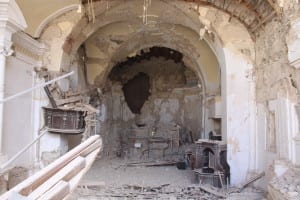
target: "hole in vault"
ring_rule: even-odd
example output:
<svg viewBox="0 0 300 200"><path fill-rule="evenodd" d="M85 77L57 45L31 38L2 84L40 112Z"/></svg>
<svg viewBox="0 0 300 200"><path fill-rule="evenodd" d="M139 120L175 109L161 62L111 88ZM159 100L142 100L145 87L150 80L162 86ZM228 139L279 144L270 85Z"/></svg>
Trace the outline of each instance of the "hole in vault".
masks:
<svg viewBox="0 0 300 200"><path fill-rule="evenodd" d="M141 109L146 101L150 95L150 79L148 75L144 73L139 73L134 77L124 84L123 88L122 88L124 93L125 99L126 102L131 111L136 114L140 114L141 113Z"/></svg>

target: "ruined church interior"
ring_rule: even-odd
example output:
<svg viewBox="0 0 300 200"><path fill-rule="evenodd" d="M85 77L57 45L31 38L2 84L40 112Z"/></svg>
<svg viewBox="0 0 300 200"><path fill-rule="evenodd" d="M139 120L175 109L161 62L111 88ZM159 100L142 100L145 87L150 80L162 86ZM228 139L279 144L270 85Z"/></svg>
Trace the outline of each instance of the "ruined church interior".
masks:
<svg viewBox="0 0 300 200"><path fill-rule="evenodd" d="M0 199L6 200L23 199L57 200L62 199L190 199L215 200L220 199L243 200L300 200L300 0L50 0L0 0L0 184Z"/></svg>

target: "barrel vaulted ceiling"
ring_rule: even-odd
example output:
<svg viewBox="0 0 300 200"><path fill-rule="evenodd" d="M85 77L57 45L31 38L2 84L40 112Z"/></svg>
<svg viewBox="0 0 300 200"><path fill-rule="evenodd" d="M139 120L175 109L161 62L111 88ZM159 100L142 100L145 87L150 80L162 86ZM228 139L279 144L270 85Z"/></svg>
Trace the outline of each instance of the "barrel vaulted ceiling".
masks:
<svg viewBox="0 0 300 200"><path fill-rule="evenodd" d="M220 10L229 14L231 18L235 18L239 20L248 30L251 34L253 33L262 27L276 16L280 14L281 11L275 0L182 0L197 6L208 6L216 8ZM33 37L36 37L36 33L41 26L42 23L46 21L49 17L53 16L58 13L62 14L76 8L80 4L87 4L92 2L101 1L111 2L112 0L44 0L16 0L19 6L22 11L27 22L28 26L25 32ZM131 1L129 0L125 0L124 2ZM170 0L163 0L168 1Z"/></svg>

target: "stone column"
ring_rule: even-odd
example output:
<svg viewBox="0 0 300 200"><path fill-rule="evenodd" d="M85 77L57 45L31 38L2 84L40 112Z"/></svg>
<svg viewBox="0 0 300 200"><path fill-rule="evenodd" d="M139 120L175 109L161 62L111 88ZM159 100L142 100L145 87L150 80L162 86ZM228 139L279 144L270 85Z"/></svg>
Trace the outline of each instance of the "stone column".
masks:
<svg viewBox="0 0 300 200"><path fill-rule="evenodd" d="M6 57L12 55L13 51L11 50L12 42L12 35L16 32L25 29L27 25L25 21L24 17L15 0L0 0L0 100L4 99L5 79ZM0 102L0 156L3 155L2 143L3 133L3 108L4 104Z"/></svg>
<svg viewBox="0 0 300 200"><path fill-rule="evenodd" d="M3 43L9 43L7 44L0 44L0 100L4 99L5 95L4 96L5 88L5 75L6 61L6 57L11 55L13 51L11 50L10 46L11 46L10 42L6 42L6 41ZM2 154L2 149L3 125L3 115L4 103L0 103L0 154Z"/></svg>
<svg viewBox="0 0 300 200"><path fill-rule="evenodd" d="M300 167L300 104L296 104L298 105L295 105L295 109L297 114L298 124L298 132L296 136L295 138L294 136L294 152L295 150L294 155L294 164L298 167Z"/></svg>

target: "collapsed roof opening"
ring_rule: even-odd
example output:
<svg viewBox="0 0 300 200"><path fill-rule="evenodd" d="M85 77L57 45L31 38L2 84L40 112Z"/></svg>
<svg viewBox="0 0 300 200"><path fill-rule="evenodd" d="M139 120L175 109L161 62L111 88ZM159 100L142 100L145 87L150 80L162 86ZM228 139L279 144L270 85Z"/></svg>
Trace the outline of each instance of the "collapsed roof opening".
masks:
<svg viewBox="0 0 300 200"><path fill-rule="evenodd" d="M137 53L136 55L132 56L128 56L126 60L117 64L114 69L121 68L124 66L139 62L146 59L148 60L153 57L157 57L155 58L161 57L165 58L167 60L172 60L176 63L182 62L183 54L179 52L169 48L163 47L157 47L156 46L146 49L144 49ZM111 75L113 72L112 70L112 72Z"/></svg>
<svg viewBox="0 0 300 200"><path fill-rule="evenodd" d="M111 144L117 148L116 152L120 152L120 155L125 155L131 158L145 158L146 154L151 157L160 158L166 156L165 153L179 153L178 149L181 145L190 144L196 139L200 137L202 129L202 117L203 107L201 94L202 88L202 84L196 73L186 66L183 60L183 54L175 50L168 48L155 46L150 48L141 50L134 56L128 57L127 60L119 63L113 68L109 75L109 84L107 84L108 111L112 114L108 120L112 127L110 130L113 132L109 137ZM137 150L135 146L130 143L124 145L132 151L128 151L123 144L119 144L114 138L121 138L120 141L128 141L128 138L135 138L134 132L139 132L139 137L142 135L149 140L153 137L160 138L164 141L172 140L174 144L155 151L151 148L157 149L156 144L150 145L144 144L138 149L140 155L132 154ZM171 133L175 126L176 130L176 137ZM120 145L124 147L120 150ZM112 135L116 135L113 139ZM139 144L141 142L135 141Z"/></svg>
<svg viewBox="0 0 300 200"><path fill-rule="evenodd" d="M159 91L170 92L169 90L173 87L180 87L186 85L192 86L198 84L198 80L196 76L193 72L186 68L182 60L183 56L182 53L166 47L150 47L152 48L142 50L132 57L127 57L127 60L120 62L114 67L109 75L110 80L120 82L122 85L125 100L132 113L137 114L141 114L141 110L145 102L151 94L150 90ZM161 67L158 63L159 59L164 63ZM147 63L151 63L149 67L145 67ZM189 77L187 81L187 76Z"/></svg>
<svg viewBox="0 0 300 200"><path fill-rule="evenodd" d="M148 98L150 94L149 90L150 88L149 76L147 74L143 73L139 73L139 74L134 77L134 78L130 80L125 84L124 83L123 90L125 99L131 111L135 114L139 114L141 113L141 109L143 105Z"/></svg>

